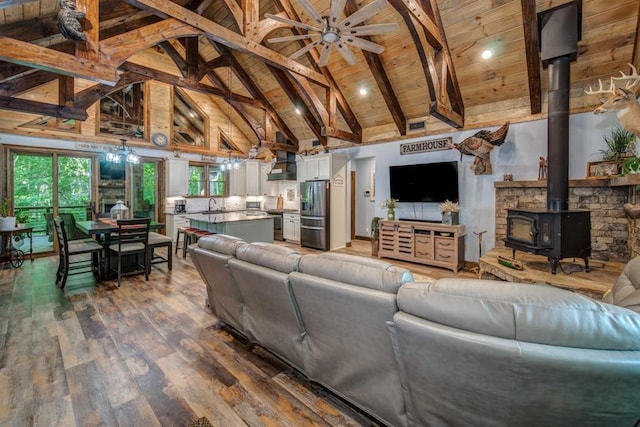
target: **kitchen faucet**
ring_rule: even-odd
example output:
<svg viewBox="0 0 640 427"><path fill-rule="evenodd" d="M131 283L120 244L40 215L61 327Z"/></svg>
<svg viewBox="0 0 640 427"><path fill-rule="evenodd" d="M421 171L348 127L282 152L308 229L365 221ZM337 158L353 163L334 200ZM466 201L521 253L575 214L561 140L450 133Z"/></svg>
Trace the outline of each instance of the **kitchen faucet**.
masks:
<svg viewBox="0 0 640 427"><path fill-rule="evenodd" d="M213 201L214 206L217 203L215 199L216 198L210 198L209 201L209 211L210 211L214 210L212 208L211 202Z"/></svg>

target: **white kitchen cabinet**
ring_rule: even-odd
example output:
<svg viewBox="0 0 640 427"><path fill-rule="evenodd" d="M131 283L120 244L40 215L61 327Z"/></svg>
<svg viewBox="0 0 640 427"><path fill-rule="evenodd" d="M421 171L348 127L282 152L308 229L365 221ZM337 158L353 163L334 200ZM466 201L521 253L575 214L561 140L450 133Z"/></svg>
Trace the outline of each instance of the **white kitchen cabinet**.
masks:
<svg viewBox="0 0 640 427"><path fill-rule="evenodd" d="M262 195L260 185L261 176L260 161L258 160L248 160L244 163L246 174L246 196L257 196Z"/></svg>
<svg viewBox="0 0 640 427"><path fill-rule="evenodd" d="M261 162L260 165L260 195L267 196L277 196L277 191L276 187L273 182L268 181L268 175L271 170L271 163Z"/></svg>
<svg viewBox="0 0 640 427"><path fill-rule="evenodd" d="M188 227L190 215L188 214L166 214L166 228L167 236L172 238L175 241L177 233L177 229L180 227Z"/></svg>
<svg viewBox="0 0 640 427"><path fill-rule="evenodd" d="M188 160L178 159L167 159L167 171L166 175L167 181L166 185L168 197L177 196L184 196L188 194L189 166Z"/></svg>
<svg viewBox="0 0 640 427"><path fill-rule="evenodd" d="M304 158L304 166L305 180L331 180L331 154L325 154L323 155L317 155Z"/></svg>
<svg viewBox="0 0 640 427"><path fill-rule="evenodd" d="M246 196L246 172L245 165L241 165L238 169L231 169L229 172L229 196Z"/></svg>
<svg viewBox="0 0 640 427"><path fill-rule="evenodd" d="M296 213L295 214L289 213L283 213L283 236L284 240L289 241L300 242L300 215Z"/></svg>

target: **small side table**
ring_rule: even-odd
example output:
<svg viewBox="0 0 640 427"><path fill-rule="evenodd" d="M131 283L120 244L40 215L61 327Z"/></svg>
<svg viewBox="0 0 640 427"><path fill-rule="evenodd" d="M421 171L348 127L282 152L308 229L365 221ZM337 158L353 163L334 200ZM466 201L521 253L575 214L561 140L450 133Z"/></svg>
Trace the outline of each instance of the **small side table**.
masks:
<svg viewBox="0 0 640 427"><path fill-rule="evenodd" d="M32 262L33 260L33 227L28 227L21 225L14 228L8 229L4 229L0 228L1 245L0 250L0 260L11 261L12 250L6 250L7 245L8 247L8 242L12 242L14 235L26 234L29 239L29 257Z"/></svg>

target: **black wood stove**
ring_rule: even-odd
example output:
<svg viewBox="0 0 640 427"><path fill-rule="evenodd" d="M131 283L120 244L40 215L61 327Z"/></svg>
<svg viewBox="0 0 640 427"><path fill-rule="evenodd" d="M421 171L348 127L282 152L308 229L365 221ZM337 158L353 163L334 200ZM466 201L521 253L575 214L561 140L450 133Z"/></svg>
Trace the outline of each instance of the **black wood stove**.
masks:
<svg viewBox="0 0 640 427"><path fill-rule="evenodd" d="M512 248L514 258L516 250L547 256L551 264L552 274L556 273L560 259L573 257L582 258L588 271L588 258L591 254L590 212L585 210L568 210L569 181L568 177L569 161L569 116L570 62L577 58L577 42L580 38L581 2L573 1L538 14L539 37L543 66L549 70L548 106L548 157L547 210L508 209L507 218L507 235L505 246Z"/></svg>
<svg viewBox="0 0 640 427"><path fill-rule="evenodd" d="M507 219L507 238L504 245L513 249L513 257L516 250L547 256L551 264L552 275L556 273L560 259L573 257L582 258L585 264L585 269L589 272L588 258L591 253L590 222L590 212L586 210L564 210L560 211L538 210L527 210L509 209Z"/></svg>

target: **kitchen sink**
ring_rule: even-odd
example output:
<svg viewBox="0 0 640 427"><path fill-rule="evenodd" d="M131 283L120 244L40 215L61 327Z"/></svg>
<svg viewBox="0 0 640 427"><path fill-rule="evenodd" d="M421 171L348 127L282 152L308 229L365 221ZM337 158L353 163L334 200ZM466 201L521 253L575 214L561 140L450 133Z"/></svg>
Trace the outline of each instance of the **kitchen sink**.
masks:
<svg viewBox="0 0 640 427"><path fill-rule="evenodd" d="M210 211L206 211L200 212L203 214L217 214L226 213L229 211L223 210L208 210Z"/></svg>

